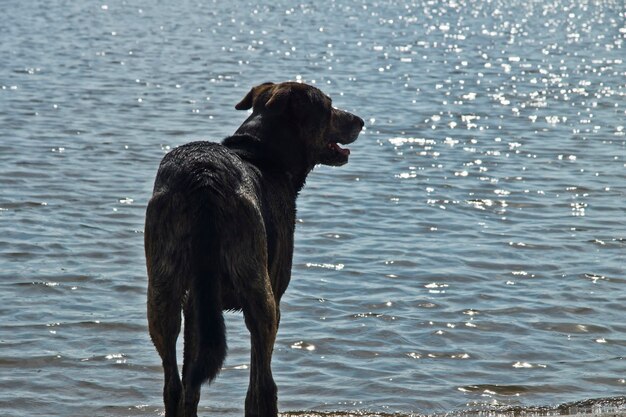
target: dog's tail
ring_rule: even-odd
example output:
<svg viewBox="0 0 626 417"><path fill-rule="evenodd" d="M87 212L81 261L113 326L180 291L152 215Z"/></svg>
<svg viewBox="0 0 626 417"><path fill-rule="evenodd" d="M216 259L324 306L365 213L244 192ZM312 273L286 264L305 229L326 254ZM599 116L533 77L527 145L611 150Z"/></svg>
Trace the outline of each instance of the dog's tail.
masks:
<svg viewBox="0 0 626 417"><path fill-rule="evenodd" d="M186 384L197 386L207 381L212 381L219 373L227 352L226 333L220 298L220 286L219 277L214 275L211 270L201 269L195 275L188 293L185 305L185 340L183 377Z"/></svg>

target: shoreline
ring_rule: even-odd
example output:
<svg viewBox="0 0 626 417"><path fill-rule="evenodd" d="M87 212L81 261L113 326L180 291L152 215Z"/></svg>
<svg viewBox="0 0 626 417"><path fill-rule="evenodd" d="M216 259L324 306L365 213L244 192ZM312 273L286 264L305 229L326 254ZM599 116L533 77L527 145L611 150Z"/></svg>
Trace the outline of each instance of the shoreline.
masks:
<svg viewBox="0 0 626 417"><path fill-rule="evenodd" d="M438 413L431 414L409 413L386 413L365 411L291 411L278 414L283 417L545 417L549 416L570 417L626 417L626 396L599 398L567 403L554 406L530 406L526 407L516 406L498 406Z"/></svg>

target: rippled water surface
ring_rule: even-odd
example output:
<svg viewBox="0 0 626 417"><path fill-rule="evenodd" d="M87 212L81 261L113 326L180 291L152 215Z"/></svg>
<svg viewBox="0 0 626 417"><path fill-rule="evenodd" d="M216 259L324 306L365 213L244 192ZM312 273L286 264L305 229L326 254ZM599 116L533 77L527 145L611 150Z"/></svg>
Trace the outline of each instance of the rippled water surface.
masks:
<svg viewBox="0 0 626 417"><path fill-rule="evenodd" d="M626 62L626 10L623 1L470 0L267 2L229 1L3 1L0 14L0 414L4 416L121 416L162 414L160 361L148 337L145 315L146 277L143 256L143 215L158 163L167 150L194 139L220 139L234 131L247 115L233 108L254 83L292 79L316 84L334 98L334 104L363 116L367 128L352 148L351 163L341 168L317 167L300 196L292 283L282 303L283 315L273 361L281 411L439 413L499 407L539 407L603 397L620 397L626 390ZM248 378L248 336L239 314L228 314L229 355L220 378L203 392L200 415L241 416Z"/></svg>

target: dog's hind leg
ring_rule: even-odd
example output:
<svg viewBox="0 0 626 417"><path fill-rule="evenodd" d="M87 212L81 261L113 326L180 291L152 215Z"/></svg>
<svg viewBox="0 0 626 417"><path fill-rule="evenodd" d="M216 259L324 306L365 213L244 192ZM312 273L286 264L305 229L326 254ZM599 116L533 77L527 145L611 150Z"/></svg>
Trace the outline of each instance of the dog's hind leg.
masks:
<svg viewBox="0 0 626 417"><path fill-rule="evenodd" d="M181 311L180 301L171 299L172 294L168 291L155 285L151 276L148 288L148 315L149 331L153 342L162 360L165 378L163 394L165 406L165 416L170 417L179 416L179 409L182 390L182 386L177 366L176 351L176 341L180 331Z"/></svg>
<svg viewBox="0 0 626 417"><path fill-rule="evenodd" d="M278 327L278 307L275 301L266 271L259 271L259 281L241 292L242 303L245 321L251 336L251 356L250 383L246 397L245 410L246 417L277 417L277 389L272 376L271 365L271 360Z"/></svg>
<svg viewBox="0 0 626 417"><path fill-rule="evenodd" d="M239 247L240 253L248 255L247 259L239 259L232 271L231 276L238 291L239 301L243 310L245 322L251 336L251 348L250 381L245 404L245 417L277 417L277 389L272 376L271 365L271 359L275 340L278 328L278 306L273 293L267 269L267 259L265 242L258 233L251 236L240 236L256 248L252 251Z"/></svg>
<svg viewBox="0 0 626 417"><path fill-rule="evenodd" d="M155 194L148 205L146 216L145 235L145 248L148 277L147 308L149 331L152 340L161 358L164 371L164 384L163 395L165 407L165 416L170 417L181 417L180 409L182 392L182 385L178 370L176 352L176 342L181 328L181 314L184 273L181 266L180 256L176 251L178 244L172 244L175 239L176 234L171 222L172 210L170 200Z"/></svg>

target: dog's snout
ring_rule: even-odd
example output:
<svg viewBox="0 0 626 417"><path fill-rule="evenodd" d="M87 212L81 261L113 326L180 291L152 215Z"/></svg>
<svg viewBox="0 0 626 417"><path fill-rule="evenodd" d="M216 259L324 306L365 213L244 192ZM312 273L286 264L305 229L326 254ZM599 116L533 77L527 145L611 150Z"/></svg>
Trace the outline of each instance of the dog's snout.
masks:
<svg viewBox="0 0 626 417"><path fill-rule="evenodd" d="M363 119L356 115L349 112L343 110L335 109L337 116L339 116L339 120L341 120L345 127L349 127L346 125L350 125L352 129L353 128L357 127L359 131L363 128L365 123Z"/></svg>

